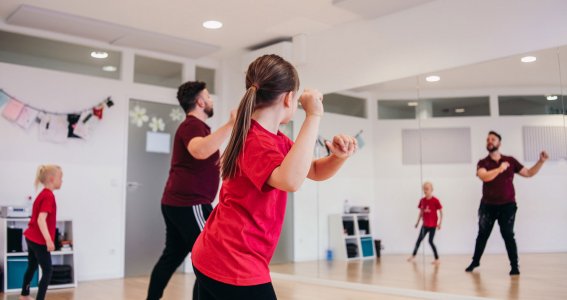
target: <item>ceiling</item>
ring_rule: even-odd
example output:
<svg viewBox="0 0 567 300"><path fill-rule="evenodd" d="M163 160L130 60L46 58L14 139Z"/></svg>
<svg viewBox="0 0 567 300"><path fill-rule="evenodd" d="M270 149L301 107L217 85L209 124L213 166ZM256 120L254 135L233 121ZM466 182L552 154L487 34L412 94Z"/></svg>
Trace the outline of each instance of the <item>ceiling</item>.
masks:
<svg viewBox="0 0 567 300"><path fill-rule="evenodd" d="M284 1L268 0L263 1L247 0L222 1L218 0L192 0L146 1L130 0L113 1L107 0L89 1L39 0L1 0L0 5L0 18L6 22L7 18L23 5L34 8L42 9L55 13L32 17L32 22L27 26L47 28L69 34L81 35L82 30L89 37L97 34L88 31L94 27L93 22L100 22L100 28L120 34L126 46L146 48L152 45L172 43L171 48L180 47L175 42L192 42L194 47L212 46L191 56L208 55L218 58L228 54L276 39L287 38L300 34L316 33L339 25L393 13L420 5L431 0L383 0L371 1L349 0L288 0ZM202 27L202 22L210 19L221 20L225 26L219 30L209 30ZM84 26L61 25L61 16L70 18ZM139 30L138 35L133 37L121 31ZM176 54L181 51L187 51L187 48L171 49ZM149 49L167 52L168 49Z"/></svg>
<svg viewBox="0 0 567 300"><path fill-rule="evenodd" d="M421 91L450 90L467 90L499 88L557 88L559 94L562 79L563 86L567 84L567 46L542 50L466 66L416 76L355 88L350 91L373 94L415 91L418 84ZM520 58L527 55L534 56L538 59L532 63L521 63ZM428 82L424 79L430 75L436 75L442 78L437 82ZM560 66L563 72L560 77Z"/></svg>

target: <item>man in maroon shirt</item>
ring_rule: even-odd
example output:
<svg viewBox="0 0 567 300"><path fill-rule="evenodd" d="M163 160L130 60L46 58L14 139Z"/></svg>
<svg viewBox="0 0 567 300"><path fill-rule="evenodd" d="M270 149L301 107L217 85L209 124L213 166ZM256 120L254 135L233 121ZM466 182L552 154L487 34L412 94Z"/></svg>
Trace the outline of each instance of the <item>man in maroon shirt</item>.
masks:
<svg viewBox="0 0 567 300"><path fill-rule="evenodd" d="M165 248L151 274L147 298L148 300L160 299L169 280L175 271L179 267L191 250L213 208L211 204L215 198L220 181L219 148L224 141L230 136L235 118L235 112L232 111L230 120L216 131L212 133L205 121L213 115L213 102L204 82L186 82L178 88L177 99L187 115L185 121L180 124L174 137L173 150L169 175L161 201L161 208L166 226L166 239Z"/></svg>
<svg viewBox="0 0 567 300"><path fill-rule="evenodd" d="M499 225L501 234L504 240L511 267L510 275L520 275L516 242L514 236L514 225L517 208L513 183L514 174L517 173L521 176L526 177L531 177L536 175L548 157L546 152L542 150L538 162L530 168L526 168L514 158L510 156L504 156L498 151L501 144L501 136L494 131L490 131L487 138L487 148L489 155L485 158L479 161L477 165L477 175L483 182L483 194L479 210L479 229L474 254L471 264L466 268L466 272L471 272L480 265L480 260L496 220L497 220Z"/></svg>

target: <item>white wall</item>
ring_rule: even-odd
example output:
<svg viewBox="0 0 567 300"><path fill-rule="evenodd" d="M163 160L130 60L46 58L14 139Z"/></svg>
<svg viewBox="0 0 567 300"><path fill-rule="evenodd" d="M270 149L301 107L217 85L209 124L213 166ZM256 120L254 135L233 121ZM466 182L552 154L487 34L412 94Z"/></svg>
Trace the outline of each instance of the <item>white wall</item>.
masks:
<svg viewBox="0 0 567 300"><path fill-rule="evenodd" d="M35 125L26 131L0 117L0 176L1 180L0 205L22 205L25 197L34 193L33 182L37 165L44 163L55 163L62 166L64 173L62 189L56 192L59 218L72 218L74 222L74 235L77 264L76 270L79 280L123 277L124 259L125 194L128 111L128 100L133 98L177 105L176 90L132 83L133 61L134 50L116 47L76 38L1 25L2 29L21 32L109 49L122 51L122 80L113 80L9 64L0 63L0 87L25 103L51 111L67 112L88 108L111 95L115 104L111 109L105 109L103 119L90 140L70 140L63 145L38 141L38 126ZM206 60L196 62L180 58L137 50L136 53L185 63L185 80L194 79L194 67L196 63L209 67L218 67L215 62ZM214 128L218 122L216 117L210 122ZM217 99L216 106L223 107L222 101Z"/></svg>
<svg viewBox="0 0 567 300"><path fill-rule="evenodd" d="M384 253L410 253L417 237L418 232L413 226L417 218L418 211L416 207L421 194L420 184L421 179L434 182L435 193L444 206L444 217L443 228L436 236L436 243L441 254L446 253L473 254L477 229L477 211L480 201L483 183L475 176L477 160L486 157L485 141L488 131L495 130L502 134L503 138L501 150L503 154L513 156L530 168L535 162L524 162L522 132L522 126L564 126L563 116L516 116L498 117L494 116L486 117L438 118L415 120L378 120L374 122L375 144L376 191L375 210L375 231L385 247ZM514 180L517 194L518 211L516 222L516 238L520 252L550 252L567 251L567 239L564 232L567 227L567 187L562 183L567 182L567 161L548 161L537 176L527 179L517 176ZM401 129L420 128L471 127L472 163L464 164L408 166L402 165ZM498 93L509 95L513 90L503 90L431 92L422 97L457 95L491 95L491 106L496 107L496 97ZM486 249L486 253L505 253L505 248L497 225L494 230ZM451 145L439 145L440 149L451 149ZM531 92L543 92L544 89L532 89ZM426 253L432 253L425 242Z"/></svg>

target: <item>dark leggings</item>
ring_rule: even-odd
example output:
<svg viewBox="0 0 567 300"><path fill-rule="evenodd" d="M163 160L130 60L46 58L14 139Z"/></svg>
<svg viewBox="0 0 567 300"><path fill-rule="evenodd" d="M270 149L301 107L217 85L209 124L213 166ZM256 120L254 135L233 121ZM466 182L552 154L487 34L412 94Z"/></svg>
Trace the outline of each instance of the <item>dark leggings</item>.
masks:
<svg viewBox="0 0 567 300"><path fill-rule="evenodd" d="M237 286L223 283L210 278L200 272L193 266L196 277L197 299L200 300L222 300L226 299L237 300L276 300L277 298L271 282L263 284L251 286Z"/></svg>
<svg viewBox="0 0 567 300"><path fill-rule="evenodd" d="M511 267L518 267L518 257L517 248L514 231L515 217L517 209L516 203L507 203L509 204L496 205L481 204L478 211L478 215L479 219L478 223L479 227L473 258L473 262L479 264L487 243L487 241L490 236L495 223L497 221L499 225L501 234L504 240Z"/></svg>
<svg viewBox="0 0 567 300"><path fill-rule="evenodd" d="M425 235L429 233L429 243L433 251L435 258L436 259L440 259L439 258L436 247L433 241L436 231L436 227L428 227L422 226L420 233L413 252L413 256L415 256L422 241L425 237Z"/></svg>
<svg viewBox="0 0 567 300"><path fill-rule="evenodd" d="M26 240L28 247L28 266L24 277L21 294L23 296L28 296L30 293L30 284L38 268L38 264L41 266L42 276L39 282L36 299L41 300L45 299L46 292L52 276L52 266L51 255L48 251L46 245L37 244L27 239Z"/></svg>

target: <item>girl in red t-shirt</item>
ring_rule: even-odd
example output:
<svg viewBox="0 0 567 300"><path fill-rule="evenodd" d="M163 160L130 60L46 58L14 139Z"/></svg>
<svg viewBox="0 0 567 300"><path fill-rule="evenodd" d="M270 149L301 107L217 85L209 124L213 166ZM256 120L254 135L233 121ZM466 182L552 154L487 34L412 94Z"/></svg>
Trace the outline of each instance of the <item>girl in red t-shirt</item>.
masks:
<svg viewBox="0 0 567 300"><path fill-rule="evenodd" d="M435 259L432 263L437 265L440 262L436 247L433 241L437 229L441 230L441 225L443 216L442 211L442 206L439 200L432 195L433 191L433 185L429 182L425 182L423 185L423 189L424 197L420 201L418 207L420 210L417 222L416 221L415 227L417 228L421 219L423 218L423 222L412 256L408 258L408 261L414 261L416 255L419 247L422 241L425 237L425 235L429 234L429 243L433 251ZM437 216L439 211L439 217Z"/></svg>
<svg viewBox="0 0 567 300"><path fill-rule="evenodd" d="M25 238L28 246L28 266L24 276L20 300L25 300L30 299L30 284L37 269L39 264L42 270L42 276L38 285L37 300L43 300L50 282L52 273L52 264L50 252L55 250L54 242L56 226L56 204L54 195L52 191L60 189L62 182L62 171L60 167L56 165L43 165L38 168L35 181L36 190L40 184L44 187L35 200L33 205L31 218L27 228L24 233Z"/></svg>
<svg viewBox="0 0 567 300"><path fill-rule="evenodd" d="M313 152L323 111L322 94L315 90L306 90L298 97L299 80L295 67L277 55L264 55L251 63L246 74L246 92L240 103L230 141L222 157L222 184L219 203L213 211L192 250L192 260L196 276L199 299L277 299L272 286L268 266L276 247L280 234L285 213L287 193L298 191L306 177L315 180L324 180L332 177L357 148L356 140L352 137L344 135L335 136L332 141L326 143L332 153L327 157L313 161ZM290 122L298 106L299 100L307 116L294 143L278 130L279 126Z"/></svg>

